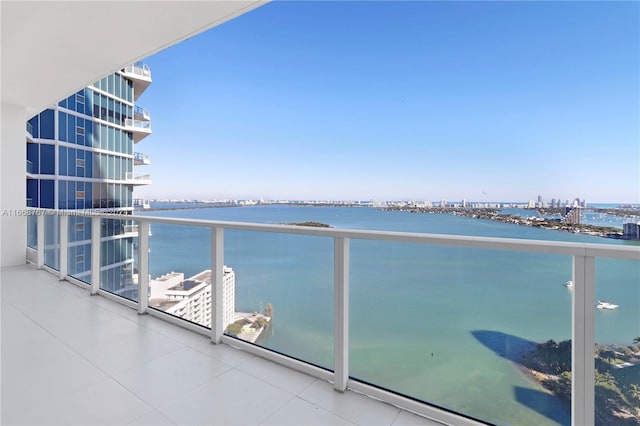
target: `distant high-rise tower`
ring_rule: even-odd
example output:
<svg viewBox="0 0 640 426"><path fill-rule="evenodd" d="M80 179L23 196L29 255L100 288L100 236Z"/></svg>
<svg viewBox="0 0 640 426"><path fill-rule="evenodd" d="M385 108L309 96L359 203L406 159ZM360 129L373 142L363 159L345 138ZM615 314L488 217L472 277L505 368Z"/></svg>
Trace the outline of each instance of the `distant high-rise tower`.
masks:
<svg viewBox="0 0 640 426"><path fill-rule="evenodd" d="M150 164L149 157L134 151L134 146L151 133L150 114L134 104L151 82L151 73L146 65L137 62L80 90L31 118L27 124L27 206L55 209L89 209L126 215L133 214L133 188L137 185L151 184L150 175L134 176L134 166ZM133 239L138 233L132 221L102 219L101 225L101 253L100 284L101 288L126 297L135 297ZM91 218L82 216L70 216L68 224L68 275L87 282L90 278L91 258ZM50 223L45 223L46 245L59 244L57 224L51 215ZM58 250L46 250L45 264L57 269L59 265Z"/></svg>

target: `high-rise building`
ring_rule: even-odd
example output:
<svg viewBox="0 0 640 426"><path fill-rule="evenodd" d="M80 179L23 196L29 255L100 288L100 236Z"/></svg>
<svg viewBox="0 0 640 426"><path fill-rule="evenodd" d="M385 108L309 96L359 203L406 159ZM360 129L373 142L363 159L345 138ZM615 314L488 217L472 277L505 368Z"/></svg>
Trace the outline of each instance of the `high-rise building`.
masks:
<svg viewBox="0 0 640 426"><path fill-rule="evenodd" d="M89 209L126 215L133 214L133 190L136 185L151 184L150 175L134 175L134 166L150 164L149 156L134 151L134 146L151 133L150 113L134 104L151 82L151 72L145 64L137 62L82 89L28 120L27 127L27 206L65 210ZM114 220L101 221L101 288L126 297L135 297L133 239L138 233L132 221ZM91 218L81 216L70 216L68 227L68 275L88 282L91 268ZM46 245L57 245L59 231L52 222L51 232L45 233ZM58 268L57 250L52 250L44 256L46 265Z"/></svg>
<svg viewBox="0 0 640 426"><path fill-rule="evenodd" d="M636 223L630 222L632 223L627 223L623 224L623 238L628 239L636 240L640 240L640 222Z"/></svg>

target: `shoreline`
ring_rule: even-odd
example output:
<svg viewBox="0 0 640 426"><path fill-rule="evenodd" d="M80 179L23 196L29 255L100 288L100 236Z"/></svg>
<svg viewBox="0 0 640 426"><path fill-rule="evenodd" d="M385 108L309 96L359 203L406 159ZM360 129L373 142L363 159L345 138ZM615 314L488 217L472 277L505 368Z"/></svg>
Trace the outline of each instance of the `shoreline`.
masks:
<svg viewBox="0 0 640 426"><path fill-rule="evenodd" d="M583 224L572 224L563 222L559 219L548 219L540 217L525 217L509 214L501 214L500 209L494 208L479 208L475 209L463 208L431 207L433 208L417 207L388 207L381 209L384 211L404 211L412 213L427 214L449 214L477 219L484 219L504 223L508 223L523 226L535 227L545 229L569 232L614 239L618 239L628 241L639 241L624 238L622 229L612 227Z"/></svg>

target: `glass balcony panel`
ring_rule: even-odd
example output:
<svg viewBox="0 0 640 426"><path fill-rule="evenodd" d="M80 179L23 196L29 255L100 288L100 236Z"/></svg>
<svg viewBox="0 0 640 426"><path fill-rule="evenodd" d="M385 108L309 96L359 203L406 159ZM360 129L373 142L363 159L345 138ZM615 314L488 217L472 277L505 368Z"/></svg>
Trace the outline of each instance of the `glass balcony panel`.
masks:
<svg viewBox="0 0 640 426"><path fill-rule="evenodd" d="M550 393L528 368L535 364L526 360L537 345L552 339L558 343L571 337L571 289L563 285L571 278L571 257L373 241L352 240L351 245L350 320L350 375L359 380L494 424L542 425L571 424L570 405Z"/></svg>
<svg viewBox="0 0 640 426"><path fill-rule="evenodd" d="M225 264L235 270L235 298L236 325L226 326L226 333L261 346L327 369L333 369L333 238L245 231L225 230ZM260 327L265 321L269 323L260 333Z"/></svg>
<svg viewBox="0 0 640 426"><path fill-rule="evenodd" d="M91 282L91 218L79 216L68 216L68 254L67 261L68 265L67 270L68 275L88 284Z"/></svg>
<svg viewBox="0 0 640 426"><path fill-rule="evenodd" d="M137 244L137 239L126 235L126 227L132 223L131 218L115 219L101 219L100 266L100 288L104 290L130 300L138 301L137 273L137 256L133 249Z"/></svg>
<svg viewBox="0 0 640 426"><path fill-rule="evenodd" d="M596 258L596 279L595 296L596 300L595 327L596 344L595 355L596 374L595 381L595 424L604 426L613 425L640 425L640 261Z"/></svg>
<svg viewBox="0 0 640 426"><path fill-rule="evenodd" d="M37 249L37 215L28 215L27 218L27 246L33 249Z"/></svg>
<svg viewBox="0 0 640 426"><path fill-rule="evenodd" d="M153 235L149 237L150 250L149 255L149 269L151 278L149 288L149 307L161 311L207 328L211 328L211 232L209 228L193 226L184 226L153 223Z"/></svg>
<svg viewBox="0 0 640 426"><path fill-rule="evenodd" d="M45 241L44 264L49 267L59 271L60 232L59 221L59 217L54 215L46 215L44 218L44 237Z"/></svg>

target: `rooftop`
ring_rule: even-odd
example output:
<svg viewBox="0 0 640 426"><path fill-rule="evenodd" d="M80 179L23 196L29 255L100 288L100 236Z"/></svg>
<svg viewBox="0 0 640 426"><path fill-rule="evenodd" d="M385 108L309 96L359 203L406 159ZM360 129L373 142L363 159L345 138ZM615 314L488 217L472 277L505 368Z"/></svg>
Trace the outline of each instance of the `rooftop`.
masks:
<svg viewBox="0 0 640 426"><path fill-rule="evenodd" d="M338 424L435 425L440 424L352 391L337 393L331 384L223 344L213 345L208 338L149 315L138 315L135 310L101 296L91 297L88 291L29 265L1 268L2 362L2 424L146 424L163 425L186 424Z"/></svg>

